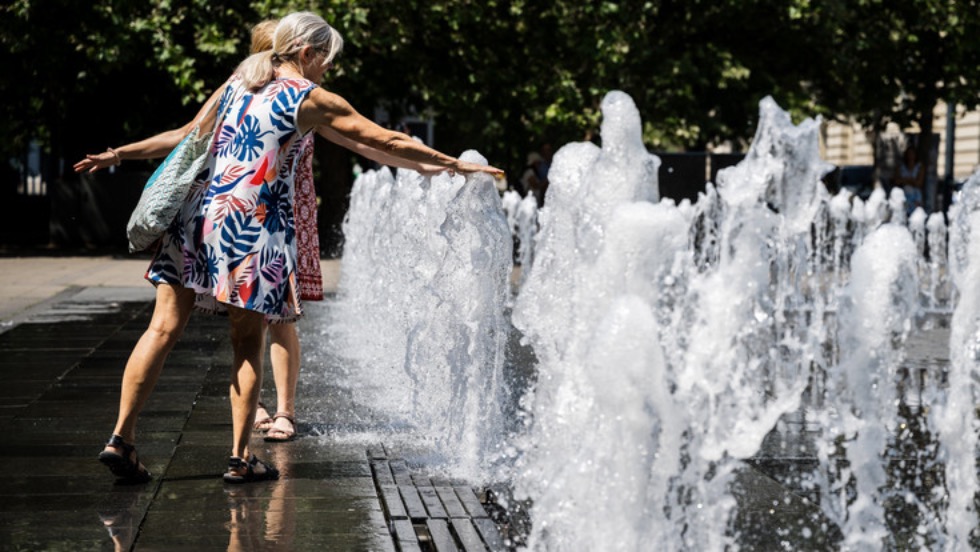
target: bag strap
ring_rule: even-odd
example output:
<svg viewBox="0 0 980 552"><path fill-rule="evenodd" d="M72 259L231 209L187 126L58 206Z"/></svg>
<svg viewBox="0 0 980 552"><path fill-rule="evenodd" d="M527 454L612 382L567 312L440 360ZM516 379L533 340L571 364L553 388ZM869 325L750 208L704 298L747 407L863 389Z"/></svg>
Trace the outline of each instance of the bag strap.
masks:
<svg viewBox="0 0 980 552"><path fill-rule="evenodd" d="M237 98L231 96L220 114L216 116L211 126L211 132L215 131L218 125L218 121L223 119L227 114L231 106ZM207 110L197 125L198 133L202 132L201 124L217 106L221 101L225 94L223 92L219 97L210 102ZM224 84L226 90L231 86L231 82L229 81Z"/></svg>

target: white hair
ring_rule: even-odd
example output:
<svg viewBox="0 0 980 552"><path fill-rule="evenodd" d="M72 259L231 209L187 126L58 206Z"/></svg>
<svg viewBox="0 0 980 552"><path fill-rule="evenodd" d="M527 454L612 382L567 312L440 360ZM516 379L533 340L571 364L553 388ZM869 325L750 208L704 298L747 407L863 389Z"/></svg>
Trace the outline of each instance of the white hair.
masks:
<svg viewBox="0 0 980 552"><path fill-rule="evenodd" d="M272 37L272 49L254 54L245 59L236 70L248 89L255 90L264 86L274 78L274 69L284 61L293 61L304 47L311 46L326 53L325 64L330 63L342 50L344 41L340 34L321 17L311 12L296 12L283 17L277 25Z"/></svg>

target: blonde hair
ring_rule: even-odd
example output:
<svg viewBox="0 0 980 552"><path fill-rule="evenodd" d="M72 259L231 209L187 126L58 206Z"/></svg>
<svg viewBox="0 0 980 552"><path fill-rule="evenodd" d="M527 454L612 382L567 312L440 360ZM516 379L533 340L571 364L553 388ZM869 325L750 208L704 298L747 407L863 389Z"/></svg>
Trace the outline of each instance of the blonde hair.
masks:
<svg viewBox="0 0 980 552"><path fill-rule="evenodd" d="M251 32L251 37L250 54L254 54L272 49L273 43L273 35L279 23L279 19L269 19L261 22L252 27Z"/></svg>
<svg viewBox="0 0 980 552"><path fill-rule="evenodd" d="M285 61L292 61L304 47L309 46L319 49L325 49L327 54L324 63L329 63L339 54L343 47L343 39L338 32L319 16L311 12L296 12L283 17L276 27L272 37L272 48L252 54L242 62L236 70L246 88L256 90L263 87L274 78L275 68Z"/></svg>

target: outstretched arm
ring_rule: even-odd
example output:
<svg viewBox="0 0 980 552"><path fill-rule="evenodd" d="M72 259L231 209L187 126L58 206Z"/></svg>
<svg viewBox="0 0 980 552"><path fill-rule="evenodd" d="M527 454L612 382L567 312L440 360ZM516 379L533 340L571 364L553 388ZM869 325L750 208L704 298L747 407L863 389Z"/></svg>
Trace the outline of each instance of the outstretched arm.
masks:
<svg viewBox="0 0 980 552"><path fill-rule="evenodd" d="M309 97L301 104L297 120L300 130L304 132L315 127L322 135L324 128L331 130L341 137L403 161L444 168L449 170L463 173L484 172L497 176L503 176L503 171L494 167L465 162L442 153L416 141L406 134L383 128L360 114L342 97L319 88L315 88L310 93Z"/></svg>
<svg viewBox="0 0 980 552"><path fill-rule="evenodd" d="M345 137L326 125L321 125L316 128L317 133L327 139L379 164L400 168L410 169L425 175L431 175L450 169L446 167L412 161L391 155Z"/></svg>
<svg viewBox="0 0 980 552"><path fill-rule="evenodd" d="M185 138L198 123L204 122L205 115L210 121L215 116L213 110L209 112L208 107L219 100L224 86L218 88L201 108L193 119L182 127L163 132L149 138L100 153L96 154L88 154L85 158L73 165L75 172L92 172L112 166L120 164L123 159L151 159L164 157Z"/></svg>

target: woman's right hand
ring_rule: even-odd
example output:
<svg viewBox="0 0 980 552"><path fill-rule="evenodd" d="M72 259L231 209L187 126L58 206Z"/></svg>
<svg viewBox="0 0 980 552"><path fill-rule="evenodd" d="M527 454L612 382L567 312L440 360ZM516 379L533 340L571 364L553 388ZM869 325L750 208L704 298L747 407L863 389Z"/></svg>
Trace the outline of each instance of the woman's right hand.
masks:
<svg viewBox="0 0 980 552"><path fill-rule="evenodd" d="M504 171L496 167L457 160L456 165L449 170L454 172L458 172L462 174L469 174L479 172L485 172L497 178L503 178L505 175Z"/></svg>

